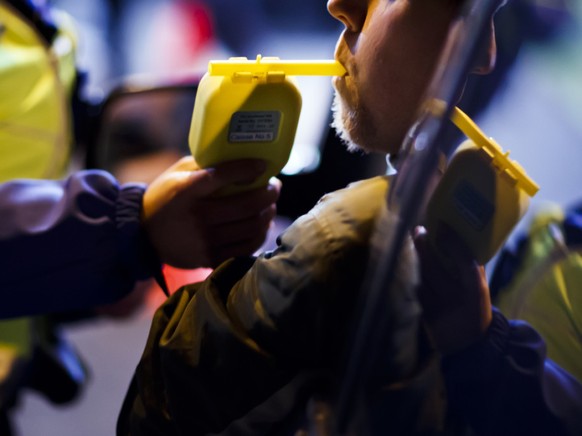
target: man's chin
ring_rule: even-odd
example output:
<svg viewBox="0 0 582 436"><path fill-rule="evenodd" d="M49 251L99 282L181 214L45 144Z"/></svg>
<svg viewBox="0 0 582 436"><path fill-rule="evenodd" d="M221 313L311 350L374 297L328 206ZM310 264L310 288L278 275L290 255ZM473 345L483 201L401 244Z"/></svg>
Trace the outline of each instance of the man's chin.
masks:
<svg viewBox="0 0 582 436"><path fill-rule="evenodd" d="M362 107L357 111L349 109L344 103L340 96L336 93L332 107L333 118L331 126L335 129L337 135L350 152L367 153L377 152L382 153L386 153L387 151L384 146L384 142L380 143L371 133L376 131L366 124L366 112Z"/></svg>
<svg viewBox="0 0 582 436"><path fill-rule="evenodd" d="M354 152L361 149L354 140L349 130L353 129L355 122L354 116L350 114L348 110L344 106L340 96L336 92L332 107L333 116L331 126L336 131L336 135L340 138L341 142L345 145L349 152Z"/></svg>
<svg viewBox="0 0 582 436"><path fill-rule="evenodd" d="M362 149L354 142L349 134L341 122L334 121L331 125L334 129L341 142L346 146L347 150L351 152L356 152Z"/></svg>

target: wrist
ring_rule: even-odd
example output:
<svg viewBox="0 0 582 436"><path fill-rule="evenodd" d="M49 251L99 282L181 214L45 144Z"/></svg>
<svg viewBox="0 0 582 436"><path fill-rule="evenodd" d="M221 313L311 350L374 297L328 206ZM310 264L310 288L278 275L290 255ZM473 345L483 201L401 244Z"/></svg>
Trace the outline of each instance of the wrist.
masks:
<svg viewBox="0 0 582 436"><path fill-rule="evenodd" d="M148 278L155 275L156 271L160 269L161 265L156 252L150 241L143 224L143 220L142 216L143 210L142 206L145 189L145 185L139 184L126 184L121 187L117 202L116 213L116 228L117 226L121 261L125 263L135 280L140 280Z"/></svg>
<svg viewBox="0 0 582 436"><path fill-rule="evenodd" d="M489 377L494 378L498 367L502 358L505 354L509 335L510 327L508 322L502 314L497 310L493 308L491 322L487 330L480 340L474 342L468 346L446 355L443 358L443 369L445 374L454 374L455 380L482 378L485 374ZM479 368L483 370L483 374L477 374L474 368Z"/></svg>
<svg viewBox="0 0 582 436"><path fill-rule="evenodd" d="M483 339L486 335L490 327L492 320L492 312L490 304L479 307L477 312L468 311L466 307L460 307L454 308L439 316L438 319L426 319L427 328L437 350L444 355L453 354L469 347Z"/></svg>

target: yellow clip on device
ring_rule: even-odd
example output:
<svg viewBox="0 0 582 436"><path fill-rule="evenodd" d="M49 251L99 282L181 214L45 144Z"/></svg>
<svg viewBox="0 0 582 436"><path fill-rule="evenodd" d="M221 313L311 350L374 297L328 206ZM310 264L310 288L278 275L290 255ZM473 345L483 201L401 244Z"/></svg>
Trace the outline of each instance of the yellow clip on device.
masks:
<svg viewBox="0 0 582 436"><path fill-rule="evenodd" d="M504 152L494 140L485 136L473 121L458 108L454 108L451 118L454 123L468 138L455 152L427 207L426 225L433 238L439 222L443 222L456 231L471 251L478 263L482 265L488 262L504 243L513 228L522 217L528 208L530 199L539 189L538 185L528 176L520 165L509 158L509 152Z"/></svg>
<svg viewBox="0 0 582 436"><path fill-rule="evenodd" d="M270 177L277 175L288 161L294 140L301 108L301 96L292 76L303 75L345 75L345 69L337 61L283 61L275 57L262 57L258 55L255 61L244 58L231 58L226 61L210 61L208 71L200 81L195 102L189 136L189 144L192 154L199 165L204 168L226 161L248 158L264 159L268 163L265 173L251 184L243 185L233 185L218 195L225 195L266 185Z"/></svg>

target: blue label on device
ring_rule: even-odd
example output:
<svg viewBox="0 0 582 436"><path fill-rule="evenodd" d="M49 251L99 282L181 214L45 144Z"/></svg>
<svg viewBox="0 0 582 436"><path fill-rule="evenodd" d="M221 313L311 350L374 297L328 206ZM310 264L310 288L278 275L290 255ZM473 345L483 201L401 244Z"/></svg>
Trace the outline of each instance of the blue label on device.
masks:
<svg viewBox="0 0 582 436"><path fill-rule="evenodd" d="M488 224L492 217L494 212L494 206L467 181L462 180L455 189L453 197L455 206L457 210L465 219L469 224L477 230L482 230Z"/></svg>

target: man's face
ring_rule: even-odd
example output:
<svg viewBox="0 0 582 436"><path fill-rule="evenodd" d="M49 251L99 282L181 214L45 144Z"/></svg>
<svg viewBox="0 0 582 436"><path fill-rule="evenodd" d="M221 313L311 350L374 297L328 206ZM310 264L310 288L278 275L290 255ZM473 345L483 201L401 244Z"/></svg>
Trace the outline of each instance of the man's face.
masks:
<svg viewBox="0 0 582 436"><path fill-rule="evenodd" d="M345 28L337 43L335 57L345 66L348 76L334 78L336 93L334 105L334 125L342 137L353 147L386 153L396 153L417 113L417 109L433 74L451 24L458 12L455 2L444 0L328 0L328 11L344 24ZM492 66L494 55L494 37L490 42L487 54L476 68L476 72L488 72Z"/></svg>

